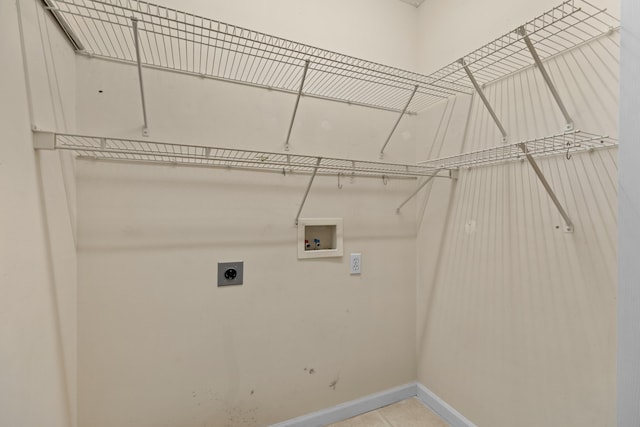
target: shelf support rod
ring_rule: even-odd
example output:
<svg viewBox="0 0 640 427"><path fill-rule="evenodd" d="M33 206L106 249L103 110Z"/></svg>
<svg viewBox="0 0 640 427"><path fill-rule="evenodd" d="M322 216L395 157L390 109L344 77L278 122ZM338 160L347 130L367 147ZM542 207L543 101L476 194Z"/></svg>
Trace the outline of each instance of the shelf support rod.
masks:
<svg viewBox="0 0 640 427"><path fill-rule="evenodd" d="M529 152L525 143L520 143L519 146L522 151L525 155L529 163L551 199L561 215L565 222L565 232L572 233L574 229L574 224L564 209L544 175L533 157Z"/></svg>
<svg viewBox="0 0 640 427"><path fill-rule="evenodd" d="M497 116L491 105L486 97L482 88L478 83L465 61L461 58L458 62L461 64L469 79L474 87L476 91L492 118L499 130L502 135L502 141L505 142L507 141L507 133L501 122Z"/></svg>
<svg viewBox="0 0 640 427"><path fill-rule="evenodd" d="M405 114L418 88L418 85L415 85L411 94L406 104L401 112L390 133L380 151L380 158L382 159L384 156L384 151L386 147L389 143L392 137L402 118Z"/></svg>
<svg viewBox="0 0 640 427"><path fill-rule="evenodd" d="M542 62L535 48L528 35L524 26L520 26L517 30L517 33L522 36L525 43L536 65L562 113L566 122L565 127L565 131L569 131L573 130L574 125L573 121L566 108L558 92Z"/></svg>
<svg viewBox="0 0 640 427"><path fill-rule="evenodd" d="M289 151L290 145L289 143L291 135L299 104L301 98L306 77L310 63L310 61L306 59L305 63L299 88L297 94L297 96L292 116L286 139L285 146L285 151Z"/></svg>
<svg viewBox="0 0 640 427"><path fill-rule="evenodd" d="M443 169L437 169L434 173L434 174L430 176L421 184L418 187L404 202L400 204L396 210L396 213L399 214L402 207L405 205L419 193L428 183L432 181L435 176Z"/></svg>
<svg viewBox="0 0 640 427"><path fill-rule="evenodd" d="M310 179L304 195L301 204L297 213L295 221L295 225L297 226L299 221L300 216L308 195L313 182L317 173L317 171L321 162L322 158L318 156L317 161L315 167L314 167L312 175Z"/></svg>
<svg viewBox="0 0 640 427"><path fill-rule="evenodd" d="M142 134L145 136L149 136L147 115L145 97L143 81L142 70L141 58L139 42L138 22L138 18L134 17L130 17L132 22L137 65L141 96L144 125Z"/></svg>

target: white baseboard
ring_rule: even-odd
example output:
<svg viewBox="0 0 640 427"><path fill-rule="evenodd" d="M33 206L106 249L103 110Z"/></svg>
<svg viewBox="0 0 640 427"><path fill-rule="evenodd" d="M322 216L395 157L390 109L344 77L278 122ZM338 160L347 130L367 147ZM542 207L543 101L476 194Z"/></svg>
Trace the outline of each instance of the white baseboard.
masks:
<svg viewBox="0 0 640 427"><path fill-rule="evenodd" d="M438 415L452 427L477 427L473 423L420 383L410 383L348 402L292 419L275 424L269 427L321 427L334 423L381 408L412 397L416 397L426 406Z"/></svg>
<svg viewBox="0 0 640 427"><path fill-rule="evenodd" d="M348 402L337 405L333 407L322 410L272 425L271 427L320 427L347 419L412 397L415 397L417 392L416 383L410 383Z"/></svg>
<svg viewBox="0 0 640 427"><path fill-rule="evenodd" d="M417 383L417 398L445 421L452 427L476 427L475 425L452 407L420 383Z"/></svg>

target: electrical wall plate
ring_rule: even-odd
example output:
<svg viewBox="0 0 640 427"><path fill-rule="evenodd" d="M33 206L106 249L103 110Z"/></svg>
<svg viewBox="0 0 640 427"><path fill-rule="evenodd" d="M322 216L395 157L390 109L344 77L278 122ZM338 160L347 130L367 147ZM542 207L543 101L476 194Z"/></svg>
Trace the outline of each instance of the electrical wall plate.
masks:
<svg viewBox="0 0 640 427"><path fill-rule="evenodd" d="M351 253L350 256L350 274L353 275L358 275L362 273L362 254L360 253Z"/></svg>
<svg viewBox="0 0 640 427"><path fill-rule="evenodd" d="M243 285L243 261L237 261L235 262L218 262L218 287L222 286Z"/></svg>

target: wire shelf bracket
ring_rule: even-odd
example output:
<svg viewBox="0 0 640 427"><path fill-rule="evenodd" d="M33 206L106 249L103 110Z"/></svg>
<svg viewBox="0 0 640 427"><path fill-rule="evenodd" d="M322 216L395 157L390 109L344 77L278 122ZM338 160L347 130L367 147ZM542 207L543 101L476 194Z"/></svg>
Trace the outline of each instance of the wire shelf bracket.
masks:
<svg viewBox="0 0 640 427"><path fill-rule="evenodd" d="M302 74L299 88L297 94L296 100L292 116L287 135L285 143L285 151L289 151L290 147L290 138L299 104L299 102L303 92L303 89L309 66L310 61L306 59Z"/></svg>
<svg viewBox="0 0 640 427"><path fill-rule="evenodd" d="M142 107L143 119L144 123L142 133L143 136L148 136L149 134L147 114L146 103L144 89L141 58L140 51L140 47L138 25L138 19L135 17L131 17L132 27L134 39L134 43L136 55L136 60L138 73Z"/></svg>
<svg viewBox="0 0 640 427"><path fill-rule="evenodd" d="M530 53L548 88L552 94L565 119L565 131L569 131L573 130L574 125L573 121L566 108L542 61L536 49L530 39L524 26L520 26L516 31L523 39Z"/></svg>
<svg viewBox="0 0 640 427"><path fill-rule="evenodd" d="M404 206L418 194L429 182L431 182L435 175L433 176L427 177L407 199L406 199L397 207L396 212L398 215L400 212L402 207ZM438 173L441 170L437 170Z"/></svg>
<svg viewBox="0 0 640 427"><path fill-rule="evenodd" d="M295 219L295 225L298 226L299 220L302 210L304 206L314 180L321 162L322 158L319 157L317 160L305 192L301 203Z"/></svg>
<svg viewBox="0 0 640 427"><path fill-rule="evenodd" d="M502 135L503 142L507 142L507 133L501 122L497 116L494 110L485 95L483 90L476 80L468 66L467 66L463 57L459 61L464 70L480 98Z"/></svg>
<svg viewBox="0 0 640 427"><path fill-rule="evenodd" d="M418 86L416 85L413 90L406 104L402 110L385 142L382 147L380 151L380 158L382 159L384 156L384 151L390 141L402 118L406 113L408 108L418 89Z"/></svg>
<svg viewBox="0 0 640 427"><path fill-rule="evenodd" d="M557 209L561 215L565 222L565 226L564 231L567 233L573 233L574 229L574 224L558 199L550 184L549 183L533 157L529 152L525 143L520 143L519 146L533 170Z"/></svg>

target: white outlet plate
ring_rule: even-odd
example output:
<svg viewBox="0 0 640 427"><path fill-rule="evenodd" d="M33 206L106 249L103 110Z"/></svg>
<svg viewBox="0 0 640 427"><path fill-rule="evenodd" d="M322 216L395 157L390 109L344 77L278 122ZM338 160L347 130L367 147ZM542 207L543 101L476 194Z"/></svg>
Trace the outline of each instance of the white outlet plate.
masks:
<svg viewBox="0 0 640 427"><path fill-rule="evenodd" d="M359 274L361 274L362 270L362 257L361 253L352 253L350 256L350 274L354 275Z"/></svg>

